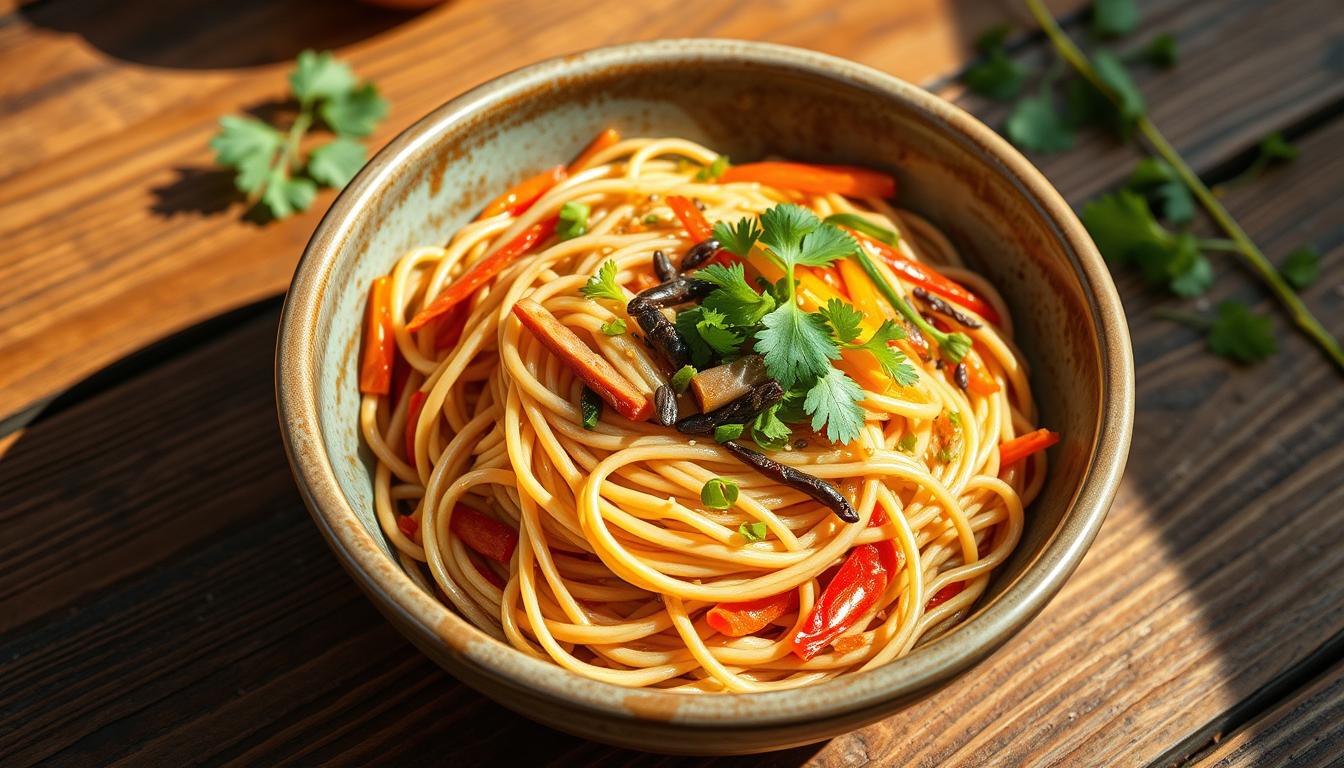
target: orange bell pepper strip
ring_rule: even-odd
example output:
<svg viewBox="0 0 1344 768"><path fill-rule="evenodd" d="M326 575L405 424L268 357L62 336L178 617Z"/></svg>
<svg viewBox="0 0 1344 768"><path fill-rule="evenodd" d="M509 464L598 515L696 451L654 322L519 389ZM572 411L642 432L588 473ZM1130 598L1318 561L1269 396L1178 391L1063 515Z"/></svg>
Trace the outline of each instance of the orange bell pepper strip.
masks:
<svg viewBox="0 0 1344 768"><path fill-rule="evenodd" d="M959 284L945 277L926 265L907 259L885 244L860 233L850 230L859 240L861 244L877 255L903 279L920 286L931 292L971 310L991 323L999 323L1002 319L990 304Z"/></svg>
<svg viewBox="0 0 1344 768"><path fill-rule="evenodd" d="M763 629L781 616L797 607L799 597L794 589L786 592L751 601L724 603L719 603L706 614L706 622L719 633L729 637L740 637L753 634Z"/></svg>
<svg viewBox="0 0 1344 768"><path fill-rule="evenodd" d="M962 360L967 369L969 385L967 390L974 394L984 396L999 392L999 385L981 361L979 354L976 355L968 355Z"/></svg>
<svg viewBox="0 0 1344 768"><path fill-rule="evenodd" d="M621 138L621 134L616 129L608 128L598 134L576 158L569 166L569 173L574 174L584 169L598 153L619 142Z"/></svg>
<svg viewBox="0 0 1344 768"><path fill-rule="evenodd" d="M491 202L483 210L477 219L486 219L506 212L513 216L517 216L529 209L538 199L567 176L566 166L558 165L525 180Z"/></svg>
<svg viewBox="0 0 1344 768"><path fill-rule="evenodd" d="M693 240L698 243L710 238L712 234L712 227L702 213L691 200L683 196L675 195L666 197L666 202Z"/></svg>
<svg viewBox="0 0 1344 768"><path fill-rule="evenodd" d="M534 246L550 237L554 232L559 218L553 216L532 226L504 245L475 263L446 289L427 307L415 315L407 326L408 332L415 332L431 321L444 315L460 303L468 299L481 287L518 258L530 251Z"/></svg>
<svg viewBox="0 0 1344 768"><path fill-rule="evenodd" d="M562 323L551 313L532 299L524 298L514 305L513 312L525 327L554 354L571 367L599 397L623 416L633 421L645 421L652 415L653 408L650 400L604 358L595 352L576 334Z"/></svg>
<svg viewBox="0 0 1344 768"><path fill-rule="evenodd" d="M1059 442L1060 437L1058 433L1042 428L999 444L1000 467L1003 468L1013 464L1035 453L1046 449Z"/></svg>
<svg viewBox="0 0 1344 768"><path fill-rule="evenodd" d="M375 279L371 287L359 384L361 392L367 394L386 395L390 392L395 356L395 340L391 307L391 277L382 276Z"/></svg>
<svg viewBox="0 0 1344 768"><path fill-rule="evenodd" d="M755 182L778 188L814 194L834 193L851 197L869 197L892 198L896 192L896 181L891 175L856 166L809 164L790 162L759 162L732 166L721 175L719 181L723 183L740 182Z"/></svg>
<svg viewBox="0 0 1344 768"><path fill-rule="evenodd" d="M518 535L516 531L503 523L487 516L472 508L459 503L454 508L449 527L452 533L471 549L481 555L497 562L506 563L510 561L518 542Z"/></svg>

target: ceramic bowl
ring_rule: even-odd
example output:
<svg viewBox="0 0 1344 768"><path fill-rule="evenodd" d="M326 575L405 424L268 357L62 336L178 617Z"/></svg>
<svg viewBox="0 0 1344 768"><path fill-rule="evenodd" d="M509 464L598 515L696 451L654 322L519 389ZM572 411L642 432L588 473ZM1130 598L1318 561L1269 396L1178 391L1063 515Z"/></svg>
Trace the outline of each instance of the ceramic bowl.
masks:
<svg viewBox="0 0 1344 768"><path fill-rule="evenodd" d="M1076 567L1104 519L1120 479L1130 440L1133 403L1132 360L1125 319L1107 269L1072 210L1037 170L995 133L958 108L914 86L869 68L814 52L765 44L723 40L669 40L600 49L530 65L459 96L420 120L381 151L340 195L312 237L287 295L278 342L277 393L281 426L295 477L316 523L356 582L407 637L456 677L525 716L585 737L638 749L692 753L741 753L804 744L864 725L926 696L991 653L1038 613ZM879 669L796 690L751 694L688 696L598 683L529 657L474 629L403 574L374 520L370 461L357 432L357 358L367 285L416 244L443 242L496 194L526 175L574 156L592 136L609 125L628 135L676 135L700 141L741 161L776 153L796 160L861 164L891 171L899 178L899 202L936 222L976 267L999 287L1014 313L1017 340L1029 361L1043 423L1064 435L1052 454L1048 483L1028 512L1025 536L969 619L954 631Z"/></svg>

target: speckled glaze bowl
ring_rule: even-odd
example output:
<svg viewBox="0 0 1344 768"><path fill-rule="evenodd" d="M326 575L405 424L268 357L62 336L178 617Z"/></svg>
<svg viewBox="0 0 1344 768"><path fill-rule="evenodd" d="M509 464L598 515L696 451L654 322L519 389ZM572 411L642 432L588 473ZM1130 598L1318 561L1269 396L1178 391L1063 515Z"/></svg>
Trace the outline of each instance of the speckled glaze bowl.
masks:
<svg viewBox="0 0 1344 768"><path fill-rule="evenodd" d="M728 40L677 40L606 48L531 65L472 90L432 112L383 149L340 195L311 238L286 299L277 350L277 393L281 426L295 477L319 528L354 579L408 638L459 679L527 717L592 739L645 750L700 754L762 751L812 742L864 725L927 695L992 652L1038 613L1076 567L1104 519L1120 479L1130 442L1133 395L1131 348L1122 309L1105 266L1073 212L1037 170L991 130L958 108L916 87L858 64L804 50ZM443 242L494 195L525 175L574 156L593 135L609 125L629 135L679 135L703 142L741 161L774 153L801 160L863 164L892 171L899 179L899 201L933 220L1000 289L1011 306L1045 424L1062 433L1044 491L1029 510L1024 538L970 618L956 630L879 669L796 690L755 694L689 696L597 683L525 655L477 631L402 574L374 520L369 457L357 435L359 339L368 285L412 245Z"/></svg>

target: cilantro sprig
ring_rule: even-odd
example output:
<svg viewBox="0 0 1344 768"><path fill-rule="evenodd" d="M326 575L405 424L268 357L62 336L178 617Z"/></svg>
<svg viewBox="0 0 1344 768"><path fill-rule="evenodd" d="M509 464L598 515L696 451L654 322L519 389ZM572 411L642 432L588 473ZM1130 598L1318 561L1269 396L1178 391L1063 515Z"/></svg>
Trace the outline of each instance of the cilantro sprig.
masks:
<svg viewBox="0 0 1344 768"><path fill-rule="evenodd" d="M230 115L219 119L220 128L210 142L218 164L236 170L235 187L246 196L248 203L264 209L277 220L309 208L320 185L339 188L348 183L366 162L366 151L358 139L369 135L386 115L389 107L372 83L359 83L349 66L328 52L302 51L289 78L293 98L298 104L298 113L286 132L257 118ZM318 120L337 135L331 140L311 150L305 161L301 146L304 138Z"/></svg>

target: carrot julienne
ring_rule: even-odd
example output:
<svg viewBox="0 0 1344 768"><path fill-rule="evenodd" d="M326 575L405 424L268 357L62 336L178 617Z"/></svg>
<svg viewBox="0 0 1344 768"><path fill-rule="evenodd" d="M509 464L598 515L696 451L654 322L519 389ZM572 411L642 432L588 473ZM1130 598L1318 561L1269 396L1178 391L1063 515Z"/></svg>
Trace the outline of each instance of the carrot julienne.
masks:
<svg viewBox="0 0 1344 768"><path fill-rule="evenodd" d="M720 603L706 613L706 622L719 633L729 637L740 637L756 633L768 626L781 616L797 607L798 596L796 591L790 590L786 592L750 601L726 603Z"/></svg>
<svg viewBox="0 0 1344 768"><path fill-rule="evenodd" d="M867 168L843 165L827 165L786 162L758 162L731 166L719 177L721 183L754 182L785 189L814 194L834 193L850 197L869 197L890 198L896 194L895 177Z"/></svg>
<svg viewBox="0 0 1344 768"><path fill-rule="evenodd" d="M415 315L407 326L408 332L415 332L431 321L444 315L460 303L468 299L482 286L523 255L530 251L539 243L550 237L554 232L558 221L558 217L553 216L532 226L492 253L475 263L445 290L427 307Z"/></svg>
<svg viewBox="0 0 1344 768"><path fill-rule="evenodd" d="M1007 467L1035 453L1046 449L1059 442L1060 435L1045 428L1041 428L1000 444L999 449L1000 468Z"/></svg>
<svg viewBox="0 0 1344 768"><path fill-rule="evenodd" d="M518 542L518 535L516 531L503 523L463 504L459 504L454 507L449 527L452 533L471 549L483 556L500 563L508 563L511 559Z"/></svg>
<svg viewBox="0 0 1344 768"><path fill-rule="evenodd" d="M386 395L390 393L395 353L395 341L391 308L391 279L384 276L374 280L371 288L360 378L360 392L367 394Z"/></svg>
<svg viewBox="0 0 1344 768"><path fill-rule="evenodd" d="M537 200L553 187L568 176L565 166L556 166L526 179L488 204L477 218L484 219L506 213L512 216L517 216L529 209Z"/></svg>
<svg viewBox="0 0 1344 768"><path fill-rule="evenodd" d="M672 195L667 197L666 202L690 236L692 240L698 243L710 238L713 234L711 226L702 213L691 200L683 196Z"/></svg>
<svg viewBox="0 0 1344 768"><path fill-rule="evenodd" d="M585 148L569 166L569 173L573 174L585 168L598 153L614 145L620 141L621 135L618 131L612 128L607 128L598 134Z"/></svg>

